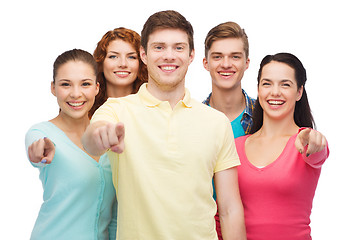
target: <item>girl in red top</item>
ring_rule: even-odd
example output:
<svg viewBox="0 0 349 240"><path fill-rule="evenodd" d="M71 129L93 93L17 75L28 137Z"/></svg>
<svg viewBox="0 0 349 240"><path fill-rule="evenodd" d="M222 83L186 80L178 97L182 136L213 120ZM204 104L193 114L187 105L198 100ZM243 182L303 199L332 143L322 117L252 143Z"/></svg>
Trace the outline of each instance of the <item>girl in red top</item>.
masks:
<svg viewBox="0 0 349 240"><path fill-rule="evenodd" d="M312 203L322 165L328 156L329 152L326 139L322 134L312 129L314 124L305 89L306 72L302 64L297 57L288 53L281 53L274 55L268 55L262 60L258 76L258 97L254 113L252 134L236 139L236 147L242 164L238 168L240 192L244 207L247 236L248 240L302 240L311 239L309 226Z"/></svg>

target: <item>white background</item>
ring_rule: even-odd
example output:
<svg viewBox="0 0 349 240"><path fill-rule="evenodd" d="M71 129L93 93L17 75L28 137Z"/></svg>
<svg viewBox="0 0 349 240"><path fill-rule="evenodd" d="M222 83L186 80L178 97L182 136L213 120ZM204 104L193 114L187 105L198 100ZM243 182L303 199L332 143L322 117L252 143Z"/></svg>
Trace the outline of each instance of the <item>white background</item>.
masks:
<svg viewBox="0 0 349 240"><path fill-rule="evenodd" d="M256 97L256 79L259 63L265 55L284 51L293 53L300 58L307 70L308 78L306 88L318 129L326 135L330 146L330 156L323 168L314 201L311 223L313 239L349 239L348 227L349 179L347 172L349 158L345 151L348 141L347 97L348 93L348 64L349 44L347 4L343 1L308 1L304 0L282 1L234 1L200 1L193 3L187 0L167 1L144 0L139 2L130 0L116 1L65 1L1 1L0 6L0 34L1 122L0 126L1 140L0 150L1 156L0 181L1 186L0 209L0 239L28 239L42 201L42 188L38 176L38 171L29 164L25 154L24 136L29 127L38 122L51 119L57 115L58 109L55 98L50 94L50 83L52 79L52 64L56 57L65 50L80 48L92 53L103 34L109 30L122 26L140 32L146 19L156 11L172 9L181 13L193 24L196 56L188 71L186 83L194 98L201 101L209 94L211 86L209 74L202 66L202 59L204 55L203 41L209 29L224 21L235 21L245 28L249 38L251 64L243 79L243 87L251 96Z"/></svg>

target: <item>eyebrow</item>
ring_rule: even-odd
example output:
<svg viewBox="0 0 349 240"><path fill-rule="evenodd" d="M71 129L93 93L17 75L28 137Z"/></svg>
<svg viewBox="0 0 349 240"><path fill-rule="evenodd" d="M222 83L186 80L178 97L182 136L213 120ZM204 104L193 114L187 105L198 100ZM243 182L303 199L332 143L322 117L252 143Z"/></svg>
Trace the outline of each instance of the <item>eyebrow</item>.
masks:
<svg viewBox="0 0 349 240"><path fill-rule="evenodd" d="M71 80L62 78L63 79L57 79L56 82L73 82ZM84 78L86 79L81 79L81 81L93 81L95 80L88 78Z"/></svg>
<svg viewBox="0 0 349 240"><path fill-rule="evenodd" d="M279 82L283 83L286 82L291 82L289 83L295 84L291 81L293 80L287 79L283 79ZM266 81L270 82L273 80L266 78L262 78L261 81Z"/></svg>
<svg viewBox="0 0 349 240"><path fill-rule="evenodd" d="M113 51L108 51L107 54L110 53L117 54L121 54L119 52ZM137 52L135 51L133 52L126 53L129 54L137 54Z"/></svg>
<svg viewBox="0 0 349 240"><path fill-rule="evenodd" d="M294 84L294 82L288 79L284 79L280 81L282 82L280 83L284 83L287 82L293 84Z"/></svg>
<svg viewBox="0 0 349 240"><path fill-rule="evenodd" d="M165 45L168 43L164 42L154 42L150 44L151 46L154 45ZM190 45L186 42L176 42L178 43L174 43L174 45Z"/></svg>
<svg viewBox="0 0 349 240"><path fill-rule="evenodd" d="M233 52L229 53L229 55L243 55L243 53L241 52ZM221 52L211 52L212 55L217 54L215 55L224 54Z"/></svg>

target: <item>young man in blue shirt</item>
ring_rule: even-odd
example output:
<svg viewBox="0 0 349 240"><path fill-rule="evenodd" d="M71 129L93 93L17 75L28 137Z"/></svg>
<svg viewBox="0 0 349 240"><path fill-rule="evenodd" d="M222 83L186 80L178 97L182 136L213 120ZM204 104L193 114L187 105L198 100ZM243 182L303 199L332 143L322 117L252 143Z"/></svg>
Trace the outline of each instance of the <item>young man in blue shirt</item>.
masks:
<svg viewBox="0 0 349 240"><path fill-rule="evenodd" d="M209 31L205 40L205 56L203 60L203 64L206 70L210 72L212 83L212 92L203 103L212 107L224 113L230 119L235 138L249 133L252 125L252 112L254 107L255 99L250 98L241 86L241 81L244 75L244 72L248 69L250 61L249 56L249 45L247 36L244 30L237 24L233 22L226 22L216 26Z"/></svg>
<svg viewBox="0 0 349 240"><path fill-rule="evenodd" d="M209 31L205 40L205 56L203 60L203 64L206 70L210 72L212 83L212 91L203 103L212 107L224 113L230 121L233 130L234 138L236 138L250 133L252 125L252 114L255 104L255 99L250 98L241 86L241 81L244 75L244 72L248 69L250 61L249 56L249 45L247 36L244 30L235 22L226 22L216 26ZM215 217L216 221L216 228L219 239L222 239L219 217L218 212ZM216 192L214 188L213 198L216 199Z"/></svg>

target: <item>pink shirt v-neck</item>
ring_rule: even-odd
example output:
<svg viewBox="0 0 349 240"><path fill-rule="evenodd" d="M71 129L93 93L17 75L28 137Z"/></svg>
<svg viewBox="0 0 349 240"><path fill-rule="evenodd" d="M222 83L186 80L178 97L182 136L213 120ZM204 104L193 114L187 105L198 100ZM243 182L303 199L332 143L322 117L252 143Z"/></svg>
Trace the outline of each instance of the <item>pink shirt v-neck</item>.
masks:
<svg viewBox="0 0 349 240"><path fill-rule="evenodd" d="M320 174L322 165L328 156L329 153L328 146L322 151L312 155L305 161L302 156L296 149L294 143L297 135L292 136L287 143L283 151L275 161L263 168L259 168L250 163L245 154L245 142L249 135L235 139L236 147L240 158L241 164L238 168L239 183L242 202L244 206L247 237L250 240L271 240L275 239L292 240L302 240L311 239L309 225L313 199Z"/></svg>

